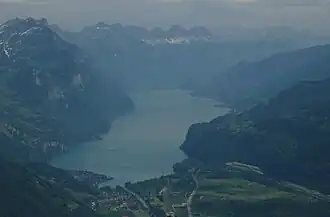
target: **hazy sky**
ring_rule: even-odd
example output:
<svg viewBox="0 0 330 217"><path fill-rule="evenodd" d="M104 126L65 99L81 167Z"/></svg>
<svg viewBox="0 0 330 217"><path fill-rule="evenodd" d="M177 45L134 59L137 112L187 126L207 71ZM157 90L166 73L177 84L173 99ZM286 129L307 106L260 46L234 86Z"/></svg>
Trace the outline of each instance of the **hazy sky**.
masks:
<svg viewBox="0 0 330 217"><path fill-rule="evenodd" d="M272 25L289 25L301 28L317 29L319 31L329 31L330 27L328 23L330 19L330 0L0 0L0 21L19 16L28 16L45 17L49 19L51 23L56 23L64 27L80 27L84 25L92 24L98 21L104 21L110 23L121 22L125 24L135 24L149 26L167 26L171 24L194 25L205 25L209 27L215 27L237 25L257 27Z"/></svg>

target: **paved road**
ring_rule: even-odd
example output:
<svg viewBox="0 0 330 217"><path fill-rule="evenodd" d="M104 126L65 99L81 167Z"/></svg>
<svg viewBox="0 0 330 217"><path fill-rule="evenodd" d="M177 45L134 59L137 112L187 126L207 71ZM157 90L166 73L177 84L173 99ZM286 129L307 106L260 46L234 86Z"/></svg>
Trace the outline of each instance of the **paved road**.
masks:
<svg viewBox="0 0 330 217"><path fill-rule="evenodd" d="M191 194L190 195L187 200L187 207L188 217L193 217L192 210L192 203L195 196L198 190L199 186L199 182L198 178L199 170L195 171L193 171L191 175L192 175L192 178L195 183L195 187Z"/></svg>
<svg viewBox="0 0 330 217"><path fill-rule="evenodd" d="M140 202L143 207L149 211L150 209L149 205L146 203L146 202L141 196L125 187L122 187L126 192L132 195Z"/></svg>

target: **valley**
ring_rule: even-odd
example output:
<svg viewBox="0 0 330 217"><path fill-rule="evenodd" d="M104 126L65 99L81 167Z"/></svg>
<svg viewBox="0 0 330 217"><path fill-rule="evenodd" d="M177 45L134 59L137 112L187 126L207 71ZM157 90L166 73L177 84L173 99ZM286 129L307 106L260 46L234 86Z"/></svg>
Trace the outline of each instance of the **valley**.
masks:
<svg viewBox="0 0 330 217"><path fill-rule="evenodd" d="M299 49L298 44L287 38L223 42L204 27L185 28L174 24L169 30L100 22L76 32L65 31L43 18L38 20L30 17L12 19L0 25L0 175L5 178L0 180L1 199L4 205L0 206L0 217L19 217L23 215L37 217L162 217L166 216L189 217L285 217L330 217L330 161L328 156L330 140L329 110L330 106L330 45L320 45Z"/></svg>
<svg viewBox="0 0 330 217"><path fill-rule="evenodd" d="M52 165L67 169L72 169L87 170L108 175L114 177L114 180L109 183L115 186L117 184L122 185L126 182L131 181L140 181L171 173L173 164L181 161L186 157L178 148L185 138L186 131L190 125L199 122L210 121L213 117L226 114L229 109L214 106L217 102L207 99L191 97L187 91L177 90L156 90L152 91L145 91L131 94L135 107L135 111L116 120L108 134L104 135L102 140L84 143L65 153L59 156L52 161Z"/></svg>

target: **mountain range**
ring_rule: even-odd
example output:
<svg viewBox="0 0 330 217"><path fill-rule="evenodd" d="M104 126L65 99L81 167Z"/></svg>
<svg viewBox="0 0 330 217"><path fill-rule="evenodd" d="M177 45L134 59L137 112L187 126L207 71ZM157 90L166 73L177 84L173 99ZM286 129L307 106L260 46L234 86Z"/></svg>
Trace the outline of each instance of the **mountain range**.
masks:
<svg viewBox="0 0 330 217"><path fill-rule="evenodd" d="M164 30L160 27L149 29L143 27L130 25L124 26L121 23L109 24L103 22L99 22L94 25L83 28L80 32L92 32L94 31L106 33L110 31L112 36L119 35L126 37L128 37L150 42L169 43L174 40L182 39L181 43L189 43L189 40L212 40L213 35L207 28L200 26L195 26L187 29L179 25L175 25L171 26L168 30ZM60 26L54 25L49 26L56 32L60 33L61 32L65 34L71 32L61 30Z"/></svg>
<svg viewBox="0 0 330 217"><path fill-rule="evenodd" d="M90 177L103 180L109 178L83 171L66 171L52 167L45 163L55 155L66 151L81 142L98 138L109 130L113 121L134 108L133 103L119 82L132 89L150 84L154 88L166 87L195 89L197 94L212 97L234 108L232 112L206 123L199 123L191 126L181 147L190 160L195 160L216 169L225 166L243 169L250 168L276 182L289 181L326 194L330 194L330 163L328 155L330 140L330 94L330 66L328 62L330 55L330 45L318 46L282 53L293 48L285 42L222 43L215 40L210 32L201 26L188 29L173 25L168 31L157 29L149 30L139 27L100 23L85 28L80 32L66 32L42 19L11 19L0 26L0 175L1 204L0 216L18 217L23 215L28 217L65 216L71 217L98 216L90 207L91 199L98 197L100 193L95 186L98 182L90 182ZM294 204L314 203L305 199ZM308 211L316 210L317 202ZM282 52L265 59L269 54ZM202 203L204 209L208 210L207 203ZM219 194L211 189L211 196ZM205 192L209 191L208 186L204 186ZM242 206L250 205L245 200Z"/></svg>
<svg viewBox="0 0 330 217"><path fill-rule="evenodd" d="M61 30L56 24L51 28L67 40L78 45L88 53L90 53L100 70L110 73L128 89L155 88L177 88L194 89L205 84L217 74L241 61L257 61L276 53L290 50L296 48L293 43L286 41L274 41L246 42L242 41L236 42L223 42L218 40L210 31L203 27L195 27L190 29L186 29L177 25L172 26L168 31L157 28L150 30L146 28L135 26L124 26L120 24L114 24L110 25L102 22L84 28L78 32L70 32Z"/></svg>
<svg viewBox="0 0 330 217"><path fill-rule="evenodd" d="M78 46L68 43L50 29L45 19L39 20L28 18L10 20L0 26L0 90L0 100L1 113L0 118L1 140L6 142L1 142L1 153L13 160L18 155L20 160L44 160L53 155L67 150L70 144L75 144L79 142L92 139L109 130L112 121L118 116L123 114L133 108L132 102L123 90L113 81L109 79L105 81L102 74L97 72L87 54L82 51Z"/></svg>
<svg viewBox="0 0 330 217"><path fill-rule="evenodd" d="M284 90L301 81L315 81L324 79L330 76L330 65L328 60L330 57L330 45L320 45L311 47L282 53L276 54L260 61L250 62L242 62L224 72L214 77L211 82L206 85L201 91L197 91L197 94L201 94L213 97L224 103L236 108L243 109L266 101L271 97L273 97L281 91Z"/></svg>
<svg viewBox="0 0 330 217"><path fill-rule="evenodd" d="M330 193L330 166L328 154L330 141L329 122L330 99L329 94L330 89L329 46L325 45L301 50L290 53L280 54L260 62L238 66L226 75L220 75L218 80L214 82L213 88L217 88L218 98L234 105L244 105L242 111L234 112L224 116L216 118L208 123L203 123L192 125L187 134L186 139L181 148L191 159L198 159L208 164L220 166L228 162L238 162L257 166L269 176L277 180L287 180L326 193ZM251 98L254 103L259 102L255 105L251 104ZM249 98L247 108L247 95Z"/></svg>
<svg viewBox="0 0 330 217"><path fill-rule="evenodd" d="M76 45L69 43L53 32L45 19L38 20L31 18L10 20L0 25L0 168L1 179L0 184L1 195L0 216L17 217L21 216L36 217L84 217L100 216L91 209L90 200L100 195L99 189L95 187L100 182L108 180L108 177L83 171L66 171L49 166L46 162L56 155L66 151L81 142L95 139L108 132L114 119L134 109L133 102L115 80L99 71L95 68L89 56ZM88 195L87 199L81 199L80 195Z"/></svg>

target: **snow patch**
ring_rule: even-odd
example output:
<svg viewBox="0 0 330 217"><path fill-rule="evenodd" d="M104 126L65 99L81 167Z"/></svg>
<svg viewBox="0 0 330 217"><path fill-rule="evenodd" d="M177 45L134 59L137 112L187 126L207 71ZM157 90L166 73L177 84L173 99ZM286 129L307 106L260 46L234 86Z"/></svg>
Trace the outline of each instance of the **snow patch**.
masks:
<svg viewBox="0 0 330 217"><path fill-rule="evenodd" d="M15 33L11 35L6 41L3 45L3 51L8 58L10 57L10 52L12 48L9 47L9 44L8 44L11 38L17 34Z"/></svg>
<svg viewBox="0 0 330 217"><path fill-rule="evenodd" d="M6 56L9 58L10 56L9 52L6 48L6 43L3 48L3 50Z"/></svg>
<svg viewBox="0 0 330 217"><path fill-rule="evenodd" d="M41 27L32 27L22 33L20 33L20 36L24 36L32 34L34 31L41 30Z"/></svg>
<svg viewBox="0 0 330 217"><path fill-rule="evenodd" d="M97 26L96 29L99 30L110 30L108 31L112 32L112 29L108 26L103 26L101 27Z"/></svg>
<svg viewBox="0 0 330 217"><path fill-rule="evenodd" d="M189 43L189 40L182 38L168 38L170 39L166 39L166 42L169 44L180 44Z"/></svg>
<svg viewBox="0 0 330 217"><path fill-rule="evenodd" d="M152 46L159 44L188 44L193 42L202 41L206 41L204 42L211 41L211 38L209 37L198 37L192 36L194 37L185 37L167 38L147 39L142 39L142 42L147 44L154 45Z"/></svg>

